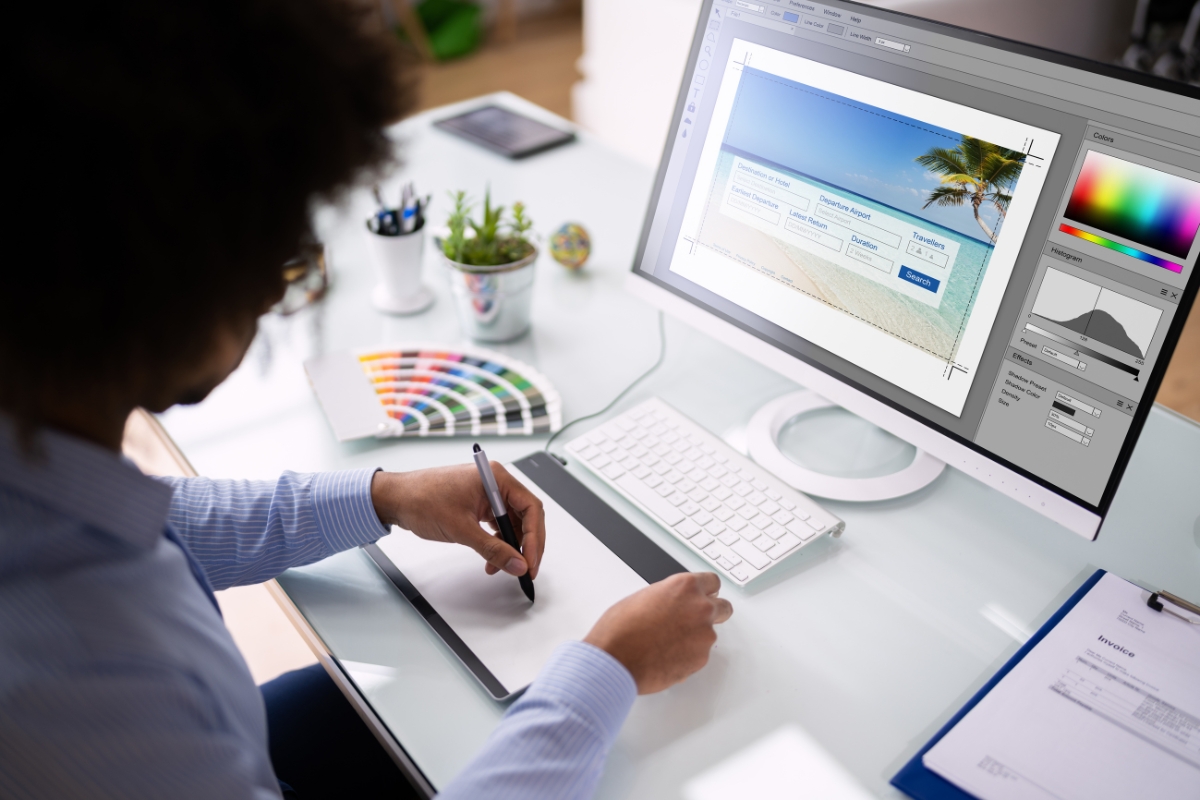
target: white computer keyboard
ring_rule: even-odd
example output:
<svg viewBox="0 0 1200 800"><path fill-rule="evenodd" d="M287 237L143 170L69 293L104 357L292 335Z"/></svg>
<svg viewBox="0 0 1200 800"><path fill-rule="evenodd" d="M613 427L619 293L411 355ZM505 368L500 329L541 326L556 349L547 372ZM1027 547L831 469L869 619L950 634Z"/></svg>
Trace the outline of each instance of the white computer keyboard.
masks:
<svg viewBox="0 0 1200 800"><path fill-rule="evenodd" d="M624 496L645 511L682 542L704 557L737 584L743 586L783 563L824 534L840 536L845 524L810 498L796 491L658 398L653 398L622 414L599 428L568 442L566 450Z"/></svg>

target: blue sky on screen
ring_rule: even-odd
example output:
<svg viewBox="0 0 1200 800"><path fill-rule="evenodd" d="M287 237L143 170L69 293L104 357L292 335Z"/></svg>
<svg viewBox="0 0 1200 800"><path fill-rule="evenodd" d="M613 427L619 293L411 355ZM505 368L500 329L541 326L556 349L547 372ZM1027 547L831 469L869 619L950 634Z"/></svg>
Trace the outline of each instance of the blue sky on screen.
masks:
<svg viewBox="0 0 1200 800"><path fill-rule="evenodd" d="M725 144L852 191L979 240L987 241L967 202L961 207L932 207L922 210L930 191L940 185L940 179L913 160L934 147L954 148L961 140L961 134L747 67L740 82L738 95L726 132ZM986 202L980 214L991 229L996 229L998 211Z"/></svg>

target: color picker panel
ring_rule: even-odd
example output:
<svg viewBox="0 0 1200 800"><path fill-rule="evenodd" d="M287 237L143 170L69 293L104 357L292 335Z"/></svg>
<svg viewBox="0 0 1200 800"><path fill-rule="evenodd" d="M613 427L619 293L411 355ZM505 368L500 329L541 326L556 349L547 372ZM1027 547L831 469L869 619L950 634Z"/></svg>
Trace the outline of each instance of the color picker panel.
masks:
<svg viewBox="0 0 1200 800"><path fill-rule="evenodd" d="M1176 273L1182 273L1182 265L1088 232L1063 223L1059 227L1060 231L1076 237L1154 265L1164 268Z"/></svg>
<svg viewBox="0 0 1200 800"><path fill-rule="evenodd" d="M1187 258L1200 226L1200 183L1127 161L1093 150L1088 153L1071 194L1065 216L1071 220L1183 259Z"/></svg>

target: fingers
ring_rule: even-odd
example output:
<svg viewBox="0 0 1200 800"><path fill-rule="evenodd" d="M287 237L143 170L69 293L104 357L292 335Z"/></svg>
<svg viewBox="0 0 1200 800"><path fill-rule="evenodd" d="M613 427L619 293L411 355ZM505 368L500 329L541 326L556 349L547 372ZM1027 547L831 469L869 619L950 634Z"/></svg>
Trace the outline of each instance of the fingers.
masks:
<svg viewBox="0 0 1200 800"><path fill-rule="evenodd" d="M713 598L715 609L713 624L719 624L723 623L729 619L734 611L732 605L728 600L721 598Z"/></svg>
<svg viewBox="0 0 1200 800"><path fill-rule="evenodd" d="M544 550L546 537L544 508L541 500L518 481L501 464L492 464L498 484L520 539L521 549L528 564L530 577L536 578Z"/></svg>
<svg viewBox="0 0 1200 800"><path fill-rule="evenodd" d="M524 575L528 569L527 561L515 550L497 536L490 535L477 525L472 524L473 531L459 541L474 549L487 563L484 570L489 574L494 574L499 571L503 571L514 576Z"/></svg>
<svg viewBox="0 0 1200 800"><path fill-rule="evenodd" d="M720 579L715 573L709 572L703 572L701 573L692 573L696 581L698 587L705 595L714 595L720 591Z"/></svg>
<svg viewBox="0 0 1200 800"><path fill-rule="evenodd" d="M720 579L715 573L706 572L702 573L691 573L697 589L701 592L710 600L713 610L712 624L720 624L729 619L732 614L732 604L727 600L717 596L720 589Z"/></svg>

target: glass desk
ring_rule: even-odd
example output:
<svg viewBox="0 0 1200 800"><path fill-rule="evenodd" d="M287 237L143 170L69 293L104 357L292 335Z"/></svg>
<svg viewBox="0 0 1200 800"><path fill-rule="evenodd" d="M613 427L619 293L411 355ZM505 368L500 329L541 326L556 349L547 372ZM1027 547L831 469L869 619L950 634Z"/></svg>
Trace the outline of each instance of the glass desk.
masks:
<svg viewBox="0 0 1200 800"><path fill-rule="evenodd" d="M597 797L673 798L686 780L789 721L803 726L873 793L890 798L889 779L1096 567L1194 599L1200 595L1200 426L1157 406L1152 412L1109 518L1097 542L1087 542L952 469L916 496L875 504L827 504L848 523L841 540L825 540L783 571L747 591L724 586L735 608L704 670L668 692L639 699L610 757ZM537 266L532 334L497 349L533 364L560 389L567 420L597 410L658 356L656 312L620 291L635 247L653 174L583 136L579 142L519 163L509 162L430 127L455 106L414 117L394 129L407 164L387 190L408 179L434 196L432 218L439 221L448 207L447 191L463 188L480 198L488 182L496 203L523 200L543 232L569 220L583 223L593 235L594 255L582 274L570 274L546 257ZM203 404L165 414L163 423L202 475L270 479L286 469L302 471L374 467L402 470L468 461L469 440L412 440L337 444L307 383L300 362L313 353L399 341L463 342L445 283L428 258L425 279L438 298L430 312L407 319L374 312L368 299L373 283L361 222L375 206L365 191L318 220L328 249L333 285L325 304L285 320L265 319L259 339L238 372ZM346 690L396 752L434 787L445 785L467 762L504 714L361 551L350 551L280 576L275 592L328 666L340 665ZM717 434L739 429L762 403L797 386L683 325L667 320L668 354L664 366L614 411L656 394ZM583 469L569 469L684 565L701 570L705 564ZM491 457L511 461L543 445L539 438L488 440ZM558 124L566 124L509 94L487 98Z"/></svg>

